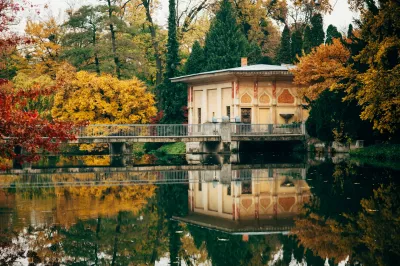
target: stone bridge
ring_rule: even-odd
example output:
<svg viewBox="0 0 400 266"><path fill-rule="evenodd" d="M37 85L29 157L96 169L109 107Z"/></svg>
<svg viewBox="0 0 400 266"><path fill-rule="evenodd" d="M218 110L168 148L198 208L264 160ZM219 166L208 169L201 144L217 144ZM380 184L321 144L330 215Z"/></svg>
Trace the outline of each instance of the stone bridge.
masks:
<svg viewBox="0 0 400 266"><path fill-rule="evenodd" d="M306 169L304 164L264 164L250 165L242 164L238 165L232 164L200 165L139 166L119 167L89 167L79 168L75 167L67 168L56 168L36 169L32 168L20 169L13 169L5 171L0 171L0 188L10 188L15 187L22 188L45 187L86 186L116 186L140 184L172 184L197 182L220 182L226 184L235 181L251 180L255 181L268 180L277 175L288 175L292 176L297 173L297 178L304 179L305 175Z"/></svg>
<svg viewBox="0 0 400 266"><path fill-rule="evenodd" d="M174 142L187 142L187 153L218 152L229 152L233 149L238 149L238 142L249 141L303 141L305 138L305 129L304 124L284 124L280 125L268 124L248 124L226 123L208 123L204 124L135 124L113 125L91 125L80 128L76 135L76 140L69 143L110 143L110 154L120 154L126 152L126 143L139 142L157 142L161 143ZM213 143L210 145L206 144Z"/></svg>

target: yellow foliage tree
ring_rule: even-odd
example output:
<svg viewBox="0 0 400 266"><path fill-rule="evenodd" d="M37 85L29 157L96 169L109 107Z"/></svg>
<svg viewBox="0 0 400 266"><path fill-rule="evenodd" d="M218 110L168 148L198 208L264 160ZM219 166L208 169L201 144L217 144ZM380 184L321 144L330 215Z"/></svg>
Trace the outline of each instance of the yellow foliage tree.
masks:
<svg viewBox="0 0 400 266"><path fill-rule="evenodd" d="M301 86L302 89L300 91L301 95L306 97L311 100L315 100L325 89L334 89L338 87L341 80L348 76L350 70L345 66L350 56L350 51L343 45L339 39L334 39L333 44L331 45L321 45L316 49L314 49L311 53L300 58L296 68L292 69L294 76L294 83Z"/></svg>
<svg viewBox="0 0 400 266"><path fill-rule="evenodd" d="M155 105L154 95L146 91L144 84L136 78L128 80L120 80L110 75L103 75L99 76L83 71L75 73L74 69L70 66L66 65L57 75L57 81L61 87L55 96L52 112L53 118L68 121L90 121L91 123L108 124L123 124L148 123L151 117L155 116L157 111Z"/></svg>
<svg viewBox="0 0 400 266"><path fill-rule="evenodd" d="M59 65L59 56L61 49L60 41L61 29L57 24L55 18L50 18L49 20L42 22L36 22L28 21L24 32L32 39L32 43L26 47L26 53L28 60L33 64L33 69L29 69L29 74L34 76L43 74L47 74L53 77L55 77L56 70Z"/></svg>

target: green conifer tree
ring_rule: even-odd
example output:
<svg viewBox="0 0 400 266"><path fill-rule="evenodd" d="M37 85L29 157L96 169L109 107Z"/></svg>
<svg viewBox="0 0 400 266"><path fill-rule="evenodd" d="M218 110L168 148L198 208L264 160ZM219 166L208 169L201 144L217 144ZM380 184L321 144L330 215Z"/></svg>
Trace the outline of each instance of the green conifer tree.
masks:
<svg viewBox="0 0 400 266"><path fill-rule="evenodd" d="M175 0L169 0L168 34L166 65L166 71L164 77L164 82L157 87L158 99L161 108L163 112L163 116L160 122L167 123L182 123L187 119L184 111L187 103L187 89L185 85L181 83L172 83L169 79L179 75L180 58L178 53L179 49L179 45L176 34L177 27L176 20L176 4Z"/></svg>
<svg viewBox="0 0 400 266"><path fill-rule="evenodd" d="M243 33L239 28L234 11L229 0L223 0L221 4L220 9L217 13L211 24L210 29L206 36L204 51L206 62L205 70L209 71L214 70L236 67L240 65L240 58L248 55L249 45Z"/></svg>
<svg viewBox="0 0 400 266"><path fill-rule="evenodd" d="M193 74L202 72L204 70L205 66L204 50L203 49L198 41L195 41L192 47L192 50L190 55L185 65L185 74Z"/></svg>
<svg viewBox="0 0 400 266"><path fill-rule="evenodd" d="M312 43L311 28L308 26L307 25L304 31L303 46L303 50L305 54L309 54L311 51L312 47Z"/></svg>
<svg viewBox="0 0 400 266"><path fill-rule="evenodd" d="M342 38L342 36L340 32L338 31L336 27L331 24L330 24L327 29L326 35L326 39L325 43L328 44L332 44L334 38Z"/></svg>
<svg viewBox="0 0 400 266"><path fill-rule="evenodd" d="M323 28L323 20L322 15L317 13L318 14L314 14L311 19L311 39L312 47L317 47L322 44L324 43L325 38L325 34Z"/></svg>
<svg viewBox="0 0 400 266"><path fill-rule="evenodd" d="M297 56L302 56L303 42L302 33L300 29L297 29L292 33L291 42L292 61L297 63Z"/></svg>
<svg viewBox="0 0 400 266"><path fill-rule="evenodd" d="M353 34L353 28L352 24L349 24L347 34L347 38L351 39L354 35Z"/></svg>
<svg viewBox="0 0 400 266"><path fill-rule="evenodd" d="M280 63L283 63L288 64L292 63L291 43L290 40L290 31L288 26L286 24L285 26L282 33L280 47L278 54L278 60L276 60Z"/></svg>

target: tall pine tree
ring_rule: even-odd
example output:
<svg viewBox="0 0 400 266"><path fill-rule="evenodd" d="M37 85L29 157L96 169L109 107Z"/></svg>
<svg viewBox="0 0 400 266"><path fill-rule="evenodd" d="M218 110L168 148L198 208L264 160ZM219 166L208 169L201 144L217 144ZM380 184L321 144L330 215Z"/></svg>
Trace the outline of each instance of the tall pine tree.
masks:
<svg viewBox="0 0 400 266"><path fill-rule="evenodd" d="M325 34L323 28L323 20L322 15L317 13L318 14L314 14L311 19L311 39L312 47L317 47L325 42Z"/></svg>
<svg viewBox="0 0 400 266"><path fill-rule="evenodd" d="M202 72L204 70L205 66L204 50L203 49L198 41L195 41L192 47L192 50L190 55L185 65L185 74L193 74Z"/></svg>
<svg viewBox="0 0 400 266"><path fill-rule="evenodd" d="M223 0L221 4L220 9L217 13L211 24L210 29L206 36L204 51L206 62L205 70L208 71L229 68L240 66L240 58L247 55L249 49L249 45L243 33L240 29L237 23L234 11L229 0Z"/></svg>
<svg viewBox="0 0 400 266"><path fill-rule="evenodd" d="M305 54L309 54L311 52L312 46L312 39L311 28L307 25L304 31L303 48L303 50Z"/></svg>
<svg viewBox="0 0 400 266"><path fill-rule="evenodd" d="M187 90L185 85L181 83L172 83L169 79L179 75L180 58L178 53L179 49L179 45L176 34L177 27L176 20L176 5L175 0L169 0L168 34L166 65L166 71L164 77L164 82L158 86L157 90L158 92L158 101L163 112L163 116L161 122L166 123L181 123L186 120L185 111L184 113L187 99Z"/></svg>
<svg viewBox="0 0 400 266"><path fill-rule="evenodd" d="M353 34L353 25L351 24L349 24L347 34L347 38L351 39L354 35Z"/></svg>
<svg viewBox="0 0 400 266"><path fill-rule="evenodd" d="M342 38L342 36L340 32L338 31L336 27L331 24L330 24L327 29L326 35L326 39L325 43L328 44L332 44L334 38Z"/></svg>
<svg viewBox="0 0 400 266"><path fill-rule="evenodd" d="M292 58L293 62L297 62L297 56L302 56L303 42L302 33L300 29L296 29L292 34L291 39L291 46Z"/></svg>
<svg viewBox="0 0 400 266"><path fill-rule="evenodd" d="M282 33L280 47L278 54L278 62L288 64L292 63L291 43L290 42L290 31L288 26L286 24L285 26Z"/></svg>

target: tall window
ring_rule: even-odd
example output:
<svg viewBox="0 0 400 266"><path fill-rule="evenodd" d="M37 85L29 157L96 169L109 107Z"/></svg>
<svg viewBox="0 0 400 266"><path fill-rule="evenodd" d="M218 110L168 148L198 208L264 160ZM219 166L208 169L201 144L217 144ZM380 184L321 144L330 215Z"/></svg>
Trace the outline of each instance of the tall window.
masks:
<svg viewBox="0 0 400 266"><path fill-rule="evenodd" d="M226 106L226 115L230 118L231 117L230 106Z"/></svg>
<svg viewBox="0 0 400 266"><path fill-rule="evenodd" d="M201 108L198 108L197 112L198 114L198 124L201 124Z"/></svg>

